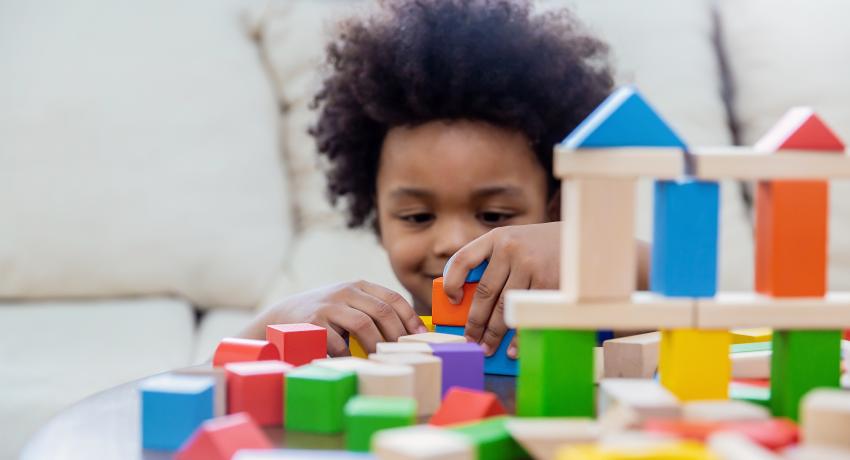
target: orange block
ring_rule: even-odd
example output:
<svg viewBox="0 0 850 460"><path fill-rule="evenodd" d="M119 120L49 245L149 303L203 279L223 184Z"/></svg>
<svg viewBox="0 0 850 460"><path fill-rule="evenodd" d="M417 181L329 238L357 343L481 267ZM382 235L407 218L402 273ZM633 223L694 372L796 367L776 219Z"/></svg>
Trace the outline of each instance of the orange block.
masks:
<svg viewBox="0 0 850 460"><path fill-rule="evenodd" d="M449 326L465 326L476 288L478 283L465 283L463 287L463 301L459 304L452 304L444 292L443 283L443 278L439 277L433 281L432 294L432 320L434 325Z"/></svg>
<svg viewBox="0 0 850 460"><path fill-rule="evenodd" d="M488 392L456 387L452 387L446 395L437 411L430 420L429 424L437 426L444 426L476 421L487 418L507 414L505 409L495 394Z"/></svg>
<svg viewBox="0 0 850 460"><path fill-rule="evenodd" d="M268 360L279 360L280 356L277 347L268 341L237 338L224 338L219 344L214 354L213 361L213 367L220 367L229 363L238 362Z"/></svg>
<svg viewBox="0 0 850 460"><path fill-rule="evenodd" d="M272 444L257 424L245 412L205 421L197 430L184 444L175 456L175 460L229 460L241 449L273 449Z"/></svg>

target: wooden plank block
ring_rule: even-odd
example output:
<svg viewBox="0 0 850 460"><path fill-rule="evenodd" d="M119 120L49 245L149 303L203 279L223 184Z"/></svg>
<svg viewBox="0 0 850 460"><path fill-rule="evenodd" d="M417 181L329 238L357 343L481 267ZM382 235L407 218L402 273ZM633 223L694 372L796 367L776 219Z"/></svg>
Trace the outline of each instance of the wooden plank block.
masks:
<svg viewBox="0 0 850 460"><path fill-rule="evenodd" d="M771 407L774 415L787 417L798 421L800 402L804 395L815 388L822 387L838 387L840 383L840 343L841 331L835 330L831 331L823 330L814 331L808 330L796 330L792 331L774 331L771 370Z"/></svg>
<svg viewBox="0 0 850 460"><path fill-rule="evenodd" d="M579 331L548 329L522 329L519 334L522 357L519 361L520 371L517 380L516 398L517 414L521 416L594 416L594 361L595 331Z"/></svg>
<svg viewBox="0 0 850 460"><path fill-rule="evenodd" d="M808 149L783 150L782 155L773 155L769 152L748 147L739 148L733 147L723 147L719 148L697 148L692 150L696 166L696 178L704 180L736 179L741 180L809 180L842 179L850 178L850 158L845 154L826 153Z"/></svg>
<svg viewBox="0 0 850 460"><path fill-rule="evenodd" d="M554 172L555 176L561 178L625 178L648 177L668 179L675 179L682 176L684 169L684 153L680 147L627 147L583 149L572 149L556 146L554 158L555 163Z"/></svg>
<svg viewBox="0 0 850 460"><path fill-rule="evenodd" d="M178 449L204 421L213 417L213 394L215 382L212 377L188 375L162 374L145 380L139 385L141 412L142 448L147 449L173 451Z"/></svg>
<svg viewBox="0 0 850 460"><path fill-rule="evenodd" d="M660 332L649 333L611 339L603 342L604 356L604 377L609 378L653 378L658 367L660 338Z"/></svg>
<svg viewBox="0 0 850 460"><path fill-rule="evenodd" d="M608 411L626 411L630 415L627 427L636 428L648 419L669 418L678 418L681 413L681 407L676 397L669 391L654 380L642 379L616 378L612 379L603 379L600 383L597 395L599 420L603 419Z"/></svg>
<svg viewBox="0 0 850 460"><path fill-rule="evenodd" d="M408 342L380 342L376 344L376 352L379 354L385 354L402 353L406 354L411 353L415 353L432 354L432 350L427 342L417 342L412 341Z"/></svg>
<svg viewBox="0 0 850 460"><path fill-rule="evenodd" d="M399 337L398 342L417 342L430 344L443 343L465 343L466 341L464 337L448 334L444 334L433 332L426 332L428 333L414 334Z"/></svg>
<svg viewBox="0 0 850 460"><path fill-rule="evenodd" d="M279 353L274 344L264 340L259 340L239 338L224 338L218 345L214 353L213 362L213 367L222 367L227 363L248 361L275 360L281 359Z"/></svg>
<svg viewBox="0 0 850 460"><path fill-rule="evenodd" d="M224 366L227 376L227 387L228 413L235 413L244 412L250 415L255 422L262 426L282 426L285 409L283 398L285 374L293 369L293 365L280 361L233 362Z"/></svg>
<svg viewBox="0 0 850 460"><path fill-rule="evenodd" d="M415 398L414 385L414 374L412 366L396 364L388 364L355 357L345 357L343 358L333 358L314 360L313 365L324 368L355 372L357 376L358 388L358 394L368 396L390 396L406 398Z"/></svg>
<svg viewBox="0 0 850 460"><path fill-rule="evenodd" d="M371 441L374 434L381 430L415 425L417 411L415 399L410 398L384 397L356 395L349 400L344 407L345 419L345 438L347 450L358 452L369 452Z"/></svg>
<svg viewBox="0 0 850 460"><path fill-rule="evenodd" d="M729 350L731 339L728 331L712 331L689 329L662 330L659 371L661 383L681 400L686 401L710 399L726 399L728 395L728 388L731 375L731 367L729 359Z"/></svg>
<svg viewBox="0 0 850 460"><path fill-rule="evenodd" d="M443 278L439 277L433 280L432 287L432 320L434 325L457 326L464 326L466 322L472 302L478 283L465 283L463 286L463 298L460 304L453 304L446 295L443 286Z"/></svg>
<svg viewBox="0 0 850 460"><path fill-rule="evenodd" d="M816 444L842 448L850 450L850 392L837 389L815 389L806 394L802 401L802 436L805 443L810 444Z"/></svg>
<svg viewBox="0 0 850 460"><path fill-rule="evenodd" d="M780 460L783 458L764 448L759 445L740 433L730 432L718 432L708 437L707 444L710 451L720 460Z"/></svg>
<svg viewBox="0 0 850 460"><path fill-rule="evenodd" d="M599 439L602 431L599 423L590 418L573 417L569 418L524 418L509 418L505 424L512 437L536 460L555 460L557 452L561 447L592 443Z"/></svg>
<svg viewBox="0 0 850 460"><path fill-rule="evenodd" d="M473 460L477 458L475 449L471 442L463 435L451 431L423 425L413 427L382 430L375 435L372 443L373 451L377 459L382 460Z"/></svg>
<svg viewBox="0 0 850 460"><path fill-rule="evenodd" d="M414 394L418 404L418 415L432 415L440 405L442 386L442 362L440 358L431 355L429 346L429 353L404 353L372 354L368 356L370 360L388 364L407 365L413 369L414 387Z"/></svg>
<svg viewBox="0 0 850 460"><path fill-rule="evenodd" d="M775 298L753 293L739 293L721 292L712 299L697 299L696 322L698 328L709 329L729 329L741 327L770 327L774 329L832 329L850 326L850 292L831 292L825 297Z"/></svg>
<svg viewBox="0 0 850 460"><path fill-rule="evenodd" d="M192 437L180 450L175 457L175 460L229 460L241 449L272 449L272 444L260 427L251 417L243 413L239 413L209 420L203 423Z"/></svg>
<svg viewBox="0 0 850 460"><path fill-rule="evenodd" d="M505 318L508 326L517 328L600 329L635 330L661 328L686 328L695 326L695 304L692 299L676 298L669 298L646 292L634 292L629 299L621 300L586 302L577 303L562 291L540 290L528 291L515 290L507 292Z"/></svg>
<svg viewBox="0 0 850 460"><path fill-rule="evenodd" d="M708 401L693 401L687 402L682 405L682 418L685 420L711 422L723 422L756 420L767 420L771 418L770 412L763 406L743 401L727 400L710 400Z"/></svg>
<svg viewBox="0 0 850 460"><path fill-rule="evenodd" d="M439 408L428 423L434 426L443 426L454 425L476 421L495 416L505 415L506 411L496 395L490 392L454 387L448 391Z"/></svg>
<svg viewBox="0 0 850 460"><path fill-rule="evenodd" d="M327 332L325 328L306 323L298 323L294 324L286 324L268 325L266 329L266 339L278 348L281 360L293 365L298 366L309 363L315 359L325 358L327 354Z"/></svg>
<svg viewBox="0 0 850 460"><path fill-rule="evenodd" d="M759 351L730 353L732 369L732 377L736 379L761 379L770 377L771 361L771 350L763 350Z"/></svg>

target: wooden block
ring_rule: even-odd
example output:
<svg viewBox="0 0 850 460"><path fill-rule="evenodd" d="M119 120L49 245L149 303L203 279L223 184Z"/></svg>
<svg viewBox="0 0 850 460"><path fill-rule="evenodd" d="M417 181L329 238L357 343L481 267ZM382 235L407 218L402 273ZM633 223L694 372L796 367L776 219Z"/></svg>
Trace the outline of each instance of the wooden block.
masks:
<svg viewBox="0 0 850 460"><path fill-rule="evenodd" d="M604 351L602 347L596 346L594 349L594 361L593 365L594 369L594 383L597 384L604 378L604 371L605 367L604 360Z"/></svg>
<svg viewBox="0 0 850 460"><path fill-rule="evenodd" d="M695 401L687 402L682 405L682 418L686 420L712 422L719 422L757 420L766 420L771 418L770 412L763 406L743 401L725 400L715 400L713 401Z"/></svg>
<svg viewBox="0 0 850 460"><path fill-rule="evenodd" d="M719 205L719 185L715 182L705 182L686 179L677 181L667 180L655 182L653 240L650 269L650 290L659 294L672 297L711 297L715 295L717 286L717 260Z"/></svg>
<svg viewBox="0 0 850 460"><path fill-rule="evenodd" d="M768 342L757 342L737 344L733 343L730 349L730 353L734 354L737 353L743 353L759 351L772 351L772 344L769 340Z"/></svg>
<svg viewBox="0 0 850 460"><path fill-rule="evenodd" d="M595 445L568 446L558 451L557 460L657 460L661 459L692 460L716 460L704 447L698 443L687 441L651 439L628 439L624 442L616 443L602 443Z"/></svg>
<svg viewBox="0 0 850 460"><path fill-rule="evenodd" d="M802 401L802 433L803 441L807 444L831 446L850 450L850 392L837 389L815 389L806 394Z"/></svg>
<svg viewBox="0 0 850 460"><path fill-rule="evenodd" d="M555 163L555 176L561 178L633 178L645 176L661 179L675 179L681 177L685 168L684 159L684 153L680 147L627 147L580 149L570 149L560 146L556 146L554 159Z"/></svg>
<svg viewBox="0 0 850 460"><path fill-rule="evenodd" d="M473 460L477 458L475 449L465 436L454 432L425 425L411 427L382 430L375 435L372 444L373 452L378 460Z"/></svg>
<svg viewBox="0 0 850 460"><path fill-rule="evenodd" d="M238 413L209 420L203 423L191 438L180 450L175 457L176 460L230 460L241 449L271 449L273 445L258 425L248 414Z"/></svg>
<svg viewBox="0 0 850 460"><path fill-rule="evenodd" d="M442 360L442 385L441 393L444 398L450 388L456 386L476 390L484 390L484 352L478 344L463 342L465 343L439 343L431 344L434 356Z"/></svg>
<svg viewBox="0 0 850 460"><path fill-rule="evenodd" d="M783 460L845 460L850 458L850 450L838 448L816 445L801 444L797 446L783 450Z"/></svg>
<svg viewBox="0 0 850 460"><path fill-rule="evenodd" d="M774 329L836 329L850 324L850 292L831 292L825 297L774 298L754 293L743 293L721 292L714 299L697 299L696 316L697 327L703 329L729 329L741 327L770 327Z"/></svg>
<svg viewBox="0 0 850 460"><path fill-rule="evenodd" d="M672 435L678 437L703 442L716 432L735 432L743 435L752 441L767 449L777 451L797 443L799 438L799 431L795 423L787 419L780 418L765 420L757 420L726 422L715 422L680 420L649 420L644 425L644 430L651 433Z"/></svg>
<svg viewBox="0 0 850 460"><path fill-rule="evenodd" d="M593 363L595 339L595 331L579 331L548 329L526 329L520 331L520 349L524 351L519 362L520 370L517 380L516 398L517 414L521 416L577 416L590 417L594 415L594 374Z"/></svg>
<svg viewBox="0 0 850 460"><path fill-rule="evenodd" d="M663 328L687 328L695 326L695 304L692 299L676 298L666 298L649 292L635 292L630 299L620 300L576 303L561 291L545 290L534 290L528 291L514 290L507 293L505 319L508 326L518 328L545 329L543 328L592 330L601 329L632 330Z"/></svg>
<svg viewBox="0 0 850 460"><path fill-rule="evenodd" d="M601 436L601 430L599 424L591 418L526 418L510 418L506 421L505 426L513 438L536 460L555 460L558 449L567 446L586 444L594 442Z"/></svg>
<svg viewBox="0 0 850 460"><path fill-rule="evenodd" d="M464 326L466 322L475 292L477 288L477 283L465 283L463 286L463 299L460 304L452 304L449 300L444 291L443 284L443 278L440 277L433 280L432 289L432 320L434 325L459 326Z"/></svg>
<svg viewBox="0 0 850 460"><path fill-rule="evenodd" d="M758 379L770 377L771 361L771 356L772 352L769 350L760 351L733 353L730 354L732 369L732 377L738 379Z"/></svg>
<svg viewBox="0 0 850 460"><path fill-rule="evenodd" d="M227 414L227 407L226 403L227 399L226 372L223 368L210 367L207 365L200 365L187 368L178 369L172 372L177 375L189 375L204 376L213 378L215 382L214 397L214 416L219 417Z"/></svg>
<svg viewBox="0 0 850 460"><path fill-rule="evenodd" d="M600 382L599 389L597 396L599 408L597 412L601 417L609 410L618 410L617 406L623 406L636 416L634 422L638 425L647 419L670 418L679 418L681 411L680 403L675 396L654 380L640 379L618 379L605 379Z"/></svg>
<svg viewBox="0 0 850 460"><path fill-rule="evenodd" d="M465 280L465 283L478 283L482 277L489 263L486 259L480 263L480 264L469 271Z"/></svg>
<svg viewBox="0 0 850 460"><path fill-rule="evenodd" d="M783 150L781 155L774 155L770 152L749 147L721 147L719 148L697 148L691 150L696 166L696 177L703 180L712 180L733 179L750 181L755 180L809 180L842 179L850 178L850 158L846 155L825 152L812 149L801 149Z"/></svg>
<svg viewBox="0 0 850 460"><path fill-rule="evenodd" d="M729 357L729 350L731 339L728 331L713 331L689 329L662 330L659 371L661 383L682 401L713 399L726 399L728 395L728 388L731 375L731 367Z"/></svg>
<svg viewBox="0 0 850 460"><path fill-rule="evenodd" d="M354 372L322 367L315 365L305 365L288 372L285 378L285 406L287 407L284 426L287 431L331 434L343 432L344 427L344 406L348 399L357 393L357 378Z"/></svg>
<svg viewBox="0 0 850 460"><path fill-rule="evenodd" d="M604 356L604 374L606 378L653 378L658 367L660 338L660 332L653 332L637 335L611 339L603 342Z"/></svg>
<svg viewBox="0 0 850 460"><path fill-rule="evenodd" d="M439 408L442 390L442 363L440 358L431 355L429 346L429 354L419 353L407 353L373 354L369 355L370 360L388 364L407 365L413 369L414 385L414 393L418 406L418 414L424 416L433 414Z"/></svg>
<svg viewBox="0 0 850 460"><path fill-rule="evenodd" d="M431 344L446 343L464 343L467 341L462 337L449 334L444 334L432 332L408 335L399 337L398 342L418 342Z"/></svg>
<svg viewBox="0 0 850 460"><path fill-rule="evenodd" d="M373 435L381 430L415 425L417 411L416 402L413 398L401 398L366 396L354 396L345 404L346 437L346 447L348 451L369 452Z"/></svg>
<svg viewBox="0 0 850 460"><path fill-rule="evenodd" d="M827 331L794 330L796 331L774 331L771 367L771 407L774 415L787 417L798 421L800 402L805 394L818 387L838 387L840 382L840 343L841 331Z"/></svg>
<svg viewBox="0 0 850 460"><path fill-rule="evenodd" d="M446 426L477 421L487 418L506 414L505 408L494 393L455 387L450 388L437 411L430 420L429 424L435 426Z"/></svg>
<svg viewBox="0 0 850 460"><path fill-rule="evenodd" d="M215 382L212 377L186 375L164 374L144 380L139 386L141 407L142 447L148 449L172 451L177 449L189 438L202 422L213 417L213 394Z"/></svg>
<svg viewBox="0 0 850 460"><path fill-rule="evenodd" d="M518 360L508 357L507 352L509 345L515 335L515 329L509 329L503 337L496 351L491 356L485 356L484 367L485 374L498 375L507 375L516 376L518 372ZM464 336L465 327L459 326L448 326L436 325L436 332L461 336Z"/></svg>
<svg viewBox="0 0 850 460"><path fill-rule="evenodd" d="M355 357L343 357L314 360L312 364L324 368L355 372L357 376L359 394L366 396L380 396L410 398L415 398L413 368L407 365L393 364L388 364Z"/></svg>
<svg viewBox="0 0 850 460"><path fill-rule="evenodd" d="M268 325L266 331L267 340L277 347L282 361L298 366L309 363L315 359L325 358L327 354L327 332L325 328L305 323L289 324Z"/></svg>
<svg viewBox="0 0 850 460"><path fill-rule="evenodd" d="M350 356L354 357L363 358L367 358L368 354L361 344L354 336L349 336L349 346Z"/></svg>
<svg viewBox="0 0 850 460"><path fill-rule="evenodd" d="M431 316L419 316L419 317L429 332L434 332L435 328L435 326L433 322L433 317Z"/></svg>
<svg viewBox="0 0 850 460"><path fill-rule="evenodd" d="M385 354L402 353L406 354L413 353L432 354L432 350L430 346L427 342L417 342L412 341L408 342L380 342L376 344L376 350L377 354Z"/></svg>
<svg viewBox="0 0 850 460"><path fill-rule="evenodd" d="M284 375L295 367L282 361L254 361L256 362L232 363L225 365L227 378L228 413L232 414L242 412L249 414L255 422L262 426L282 426L285 409L283 400L284 390Z"/></svg>
<svg viewBox="0 0 850 460"><path fill-rule="evenodd" d="M707 442L710 451L720 460L781 460L781 457L755 443L745 436L739 433L729 432L720 432L710 435Z"/></svg>
<svg viewBox="0 0 850 460"><path fill-rule="evenodd" d="M527 458L528 454L524 450L511 436L506 427L507 417L493 417L481 421L452 427L450 430L465 436L476 449L478 459L485 460L511 460L519 458Z"/></svg>
<svg viewBox="0 0 850 460"><path fill-rule="evenodd" d="M268 341L238 338L224 338L217 347L213 359L213 367L221 367L228 363L235 362L267 360L277 360L281 358L276 347Z"/></svg>
<svg viewBox="0 0 850 460"><path fill-rule="evenodd" d="M768 328L745 328L741 329L734 329L731 331L733 344L751 343L762 342L770 342L772 335L772 329Z"/></svg>

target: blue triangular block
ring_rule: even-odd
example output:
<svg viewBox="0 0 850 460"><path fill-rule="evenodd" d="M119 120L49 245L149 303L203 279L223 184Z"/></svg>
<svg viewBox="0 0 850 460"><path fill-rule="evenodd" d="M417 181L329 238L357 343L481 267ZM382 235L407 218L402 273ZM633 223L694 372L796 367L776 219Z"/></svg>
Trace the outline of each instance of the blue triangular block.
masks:
<svg viewBox="0 0 850 460"><path fill-rule="evenodd" d="M625 86L616 90L604 101L578 126L562 142L563 146L569 148L591 148L636 146L685 147L685 143L681 139L646 101L633 86Z"/></svg>

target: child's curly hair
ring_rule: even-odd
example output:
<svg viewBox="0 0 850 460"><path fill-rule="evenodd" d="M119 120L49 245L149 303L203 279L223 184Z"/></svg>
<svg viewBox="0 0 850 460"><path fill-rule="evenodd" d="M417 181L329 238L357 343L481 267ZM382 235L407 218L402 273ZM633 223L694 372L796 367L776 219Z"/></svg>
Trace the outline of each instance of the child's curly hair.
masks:
<svg viewBox="0 0 850 460"><path fill-rule="evenodd" d="M534 15L530 3L521 0L399 0L382 2L380 14L364 19L351 19L342 23L337 36L327 47L330 72L311 107L321 109L317 124L309 131L317 140L319 152L328 160L328 191L332 204L343 198L350 228L374 223L376 177L382 143L390 127L411 126L439 119L463 119L480 120L525 133L550 179L550 192L556 190L552 170L552 148L598 105L611 90L612 80L607 61L607 45L585 32L575 18L565 10Z"/></svg>

